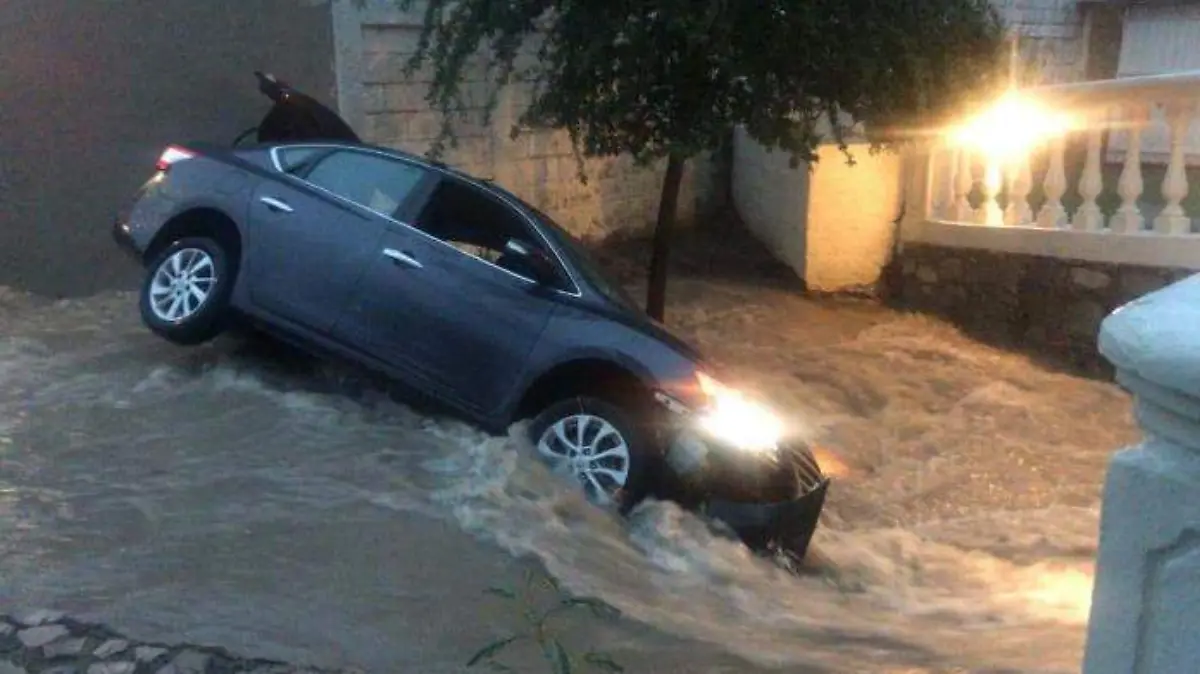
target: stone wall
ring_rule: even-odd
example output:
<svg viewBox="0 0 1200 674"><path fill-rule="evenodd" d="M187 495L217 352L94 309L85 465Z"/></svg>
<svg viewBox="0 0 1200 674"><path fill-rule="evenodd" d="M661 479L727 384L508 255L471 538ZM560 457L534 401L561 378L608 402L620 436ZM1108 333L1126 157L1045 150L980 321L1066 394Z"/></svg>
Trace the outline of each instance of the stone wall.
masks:
<svg viewBox="0 0 1200 674"><path fill-rule="evenodd" d="M489 178L556 218L568 230L584 239L603 239L613 234L646 228L655 221L661 190L662 164L647 168L637 167L628 156L586 162L587 185L579 182L576 162L566 132L526 131L514 140L509 133L533 94L529 83L515 83L503 89L490 124L484 124L483 107L493 85L486 80L483 60L474 60L464 91L466 108L456 120L458 147L449 150L442 160L477 176ZM424 154L438 133L441 119L427 104L425 98L432 75L429 69L406 78L402 67L415 49L420 30L419 8L409 13L398 12L393 3L368 2L363 10L344 2L335 9L335 25L339 29L339 84L350 98L359 95L346 116L369 142ZM722 177L715 162L705 156L689 161L680 199L680 220L686 223L720 205ZM521 58L532 58L533 45L526 45Z"/></svg>
<svg viewBox="0 0 1200 674"><path fill-rule="evenodd" d="M896 265L899 272L890 293L894 305L942 316L982 340L1031 351L1082 373L1106 376L1110 368L1097 354L1096 341L1101 320L1114 308L1194 273L1190 270L1098 263L906 242Z"/></svg>
<svg viewBox="0 0 1200 674"><path fill-rule="evenodd" d="M238 656L220 648L183 644L167 644L135 641L103 625L78 621L54 611L36 610L0 616L0 674L214 674L232 672L251 674L335 674L326 670L289 665L283 662ZM348 671L342 674L362 674Z"/></svg>

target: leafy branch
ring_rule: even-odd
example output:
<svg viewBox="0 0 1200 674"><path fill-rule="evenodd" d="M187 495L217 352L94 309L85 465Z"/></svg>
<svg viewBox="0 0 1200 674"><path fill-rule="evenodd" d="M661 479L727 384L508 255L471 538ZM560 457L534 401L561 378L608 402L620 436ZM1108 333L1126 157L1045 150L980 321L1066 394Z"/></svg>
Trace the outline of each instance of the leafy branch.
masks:
<svg viewBox="0 0 1200 674"><path fill-rule="evenodd" d="M563 637L551 624L553 618L575 609L587 609L597 618L614 619L620 616L620 611L601 600L593 598L566 596L558 584L549 574L543 574L539 580L531 569L526 573L524 585L518 590L502 587L488 588L487 593L516 604L525 629L496 640L479 649L467 662L467 667L487 667L496 672L515 672L516 670L498 658L513 646L524 642L533 644L539 649L552 674L567 674L586 670L614 673L626 671L610 655L596 650L588 650L579 655L572 655L564 644ZM552 591L557 599L548 606L539 606L535 593L539 589Z"/></svg>
<svg viewBox="0 0 1200 674"><path fill-rule="evenodd" d="M423 0L422 28L405 70L409 76L428 65L433 71L425 102L441 115L442 128L429 153L436 157L454 137L453 125L468 107L462 88L480 74L493 88L482 110L489 123L501 89L517 80L530 86L530 97L514 128L558 129L568 135L583 179L583 157L631 156L641 166L666 159L647 288L647 314L663 319L668 254L685 162L722 146L737 126L765 148L790 154L793 167L815 164L820 143L834 141L849 160L851 139L864 138L874 151L935 132L993 97L1007 81L1004 75L1005 26L992 0L927 0L899 2L853 0ZM403 11L413 10L417 0L395 0Z"/></svg>

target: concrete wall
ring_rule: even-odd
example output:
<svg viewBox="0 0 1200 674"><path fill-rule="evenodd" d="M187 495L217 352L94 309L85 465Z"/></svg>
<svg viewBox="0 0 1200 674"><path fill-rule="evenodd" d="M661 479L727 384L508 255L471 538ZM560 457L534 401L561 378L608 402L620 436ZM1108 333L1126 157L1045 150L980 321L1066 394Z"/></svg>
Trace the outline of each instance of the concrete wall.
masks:
<svg viewBox="0 0 1200 674"><path fill-rule="evenodd" d="M262 116L269 102L257 92L253 69L271 70L320 98L334 99L332 31L329 8L288 0L7 0L0 2L0 216L0 286L14 286L50 295L78 295L130 284L137 276L109 239L111 215L151 173L157 153L170 141L200 139L227 142Z"/></svg>
<svg viewBox="0 0 1200 674"><path fill-rule="evenodd" d="M482 62L477 62L466 88L470 93L464 117L457 121L459 147L448 152L443 160L473 174L492 179L551 215L576 236L594 240L649 227L656 217L661 187L662 165L638 169L628 157L587 161L588 185L578 181L576 164L565 132L526 132L513 141L509 131L529 100L529 85L515 84L505 89L490 126L483 123L482 109L491 85L485 80ZM420 6L404 14L389 0L368 0L361 8L352 0L334 0L339 88L343 115L369 142L424 153L438 132L440 119L424 101L431 75L424 71L407 80L401 73L407 56L413 53L420 30ZM716 205L718 172L706 156L689 161L680 202L680 216L685 223ZM530 58L532 44L524 53Z"/></svg>
<svg viewBox="0 0 1200 674"><path fill-rule="evenodd" d="M817 164L791 169L786 153L768 152L740 129L734 134L733 199L739 214L749 229L800 276L811 291L839 292L872 288L878 281L891 253L894 225L900 209L903 164L899 155L888 153L871 155L865 143L853 143L850 147L856 165L848 165L842 152L834 144L819 147Z"/></svg>

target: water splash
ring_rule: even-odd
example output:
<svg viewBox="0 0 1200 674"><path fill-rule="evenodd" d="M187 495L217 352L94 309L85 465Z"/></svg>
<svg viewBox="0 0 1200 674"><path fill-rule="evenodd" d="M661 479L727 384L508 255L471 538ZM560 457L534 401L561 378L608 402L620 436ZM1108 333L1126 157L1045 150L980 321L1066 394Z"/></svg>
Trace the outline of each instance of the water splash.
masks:
<svg viewBox="0 0 1200 674"><path fill-rule="evenodd" d="M1094 504L1104 457L1130 433L1117 419L1126 402L1111 388L1041 371L1029 363L972 345L920 320L891 318L834 343L812 345L810 333L777 329L768 338L743 329L730 341L716 316L736 315L735 309L679 310L677 321L718 357L759 367L742 369L744 380L767 393L819 440L824 464L839 477L815 544L816 571L798 577L753 554L720 530L668 503L646 502L626 521L588 505L575 489L535 461L520 424L503 437L490 437L463 423L424 416L372 390L348 398L343 383L355 376L330 365L297 374L225 343L186 351L147 337L133 314L128 294L79 301L0 307L0 459L6 468L0 489L0 521L9 533L7 571L51 564L58 547L86 539L59 506L78 494L95 494L143 524L130 537L161 536L179 510L219 531L273 521L298 522L349 504L439 516L519 557L534 556L575 592L602 597L638 621L711 644L765 666L813 664L850 672L953 663L1047 671L1076 671L1087 612L1098 515ZM1069 463L1070 476L1042 471L1049 452ZM1020 511L1007 506L1023 493Z"/></svg>

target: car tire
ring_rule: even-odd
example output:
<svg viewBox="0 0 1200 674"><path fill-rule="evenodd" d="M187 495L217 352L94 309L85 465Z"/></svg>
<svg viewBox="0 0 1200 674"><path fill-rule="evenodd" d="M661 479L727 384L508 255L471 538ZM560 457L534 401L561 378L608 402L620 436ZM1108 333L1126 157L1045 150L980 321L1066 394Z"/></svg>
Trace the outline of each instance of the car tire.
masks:
<svg viewBox="0 0 1200 674"><path fill-rule="evenodd" d="M649 435L629 414L616 405L594 397L581 396L566 399L551 405L536 416L528 427L529 438L538 456L554 468L569 471L579 481L589 499L603 506L612 506L624 515L648 494L649 463L651 458ZM592 476L596 481L590 481L571 465L569 455L561 453L576 444L577 423L584 421L584 447L575 447L581 461L590 456L601 456L598 460L588 461L593 468L603 468L620 473L620 445L625 448L625 476L623 484L613 485L612 472L595 472ZM597 481L601 487L617 486L615 490L607 491L607 498L596 499ZM555 431L558 424L563 424L570 444L565 446ZM602 433L616 433L616 443L611 435L600 438Z"/></svg>
<svg viewBox="0 0 1200 674"><path fill-rule="evenodd" d="M139 308L143 321L152 332L169 341L181 345L195 345L214 339L227 327L234 276L227 253L219 243L206 237L187 237L174 242L154 256L147 266L147 272L139 294Z"/></svg>

